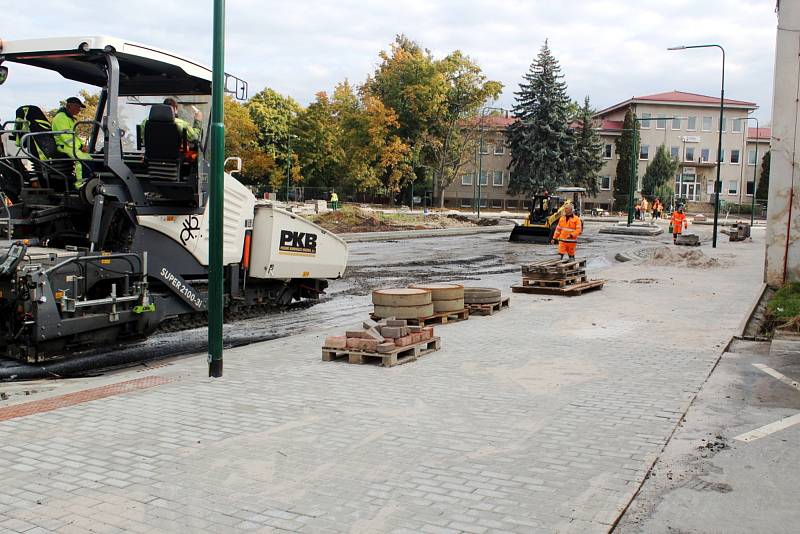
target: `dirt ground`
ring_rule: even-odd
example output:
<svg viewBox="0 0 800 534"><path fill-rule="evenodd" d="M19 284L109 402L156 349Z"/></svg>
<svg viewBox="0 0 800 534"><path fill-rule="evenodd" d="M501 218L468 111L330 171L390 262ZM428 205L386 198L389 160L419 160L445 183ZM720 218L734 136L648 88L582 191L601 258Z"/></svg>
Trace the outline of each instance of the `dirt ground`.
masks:
<svg viewBox="0 0 800 534"><path fill-rule="evenodd" d="M329 211L322 214L310 216L310 220L328 230L338 233L352 233L409 230L417 230L496 225L498 219L484 219L476 221L460 214L414 213L387 213L349 206L337 211Z"/></svg>

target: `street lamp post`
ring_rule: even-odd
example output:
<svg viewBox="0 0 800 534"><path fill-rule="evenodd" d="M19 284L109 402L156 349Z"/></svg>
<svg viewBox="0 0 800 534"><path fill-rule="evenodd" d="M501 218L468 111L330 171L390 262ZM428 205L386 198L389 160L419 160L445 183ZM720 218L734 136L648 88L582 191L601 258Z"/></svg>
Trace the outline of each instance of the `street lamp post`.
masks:
<svg viewBox="0 0 800 534"><path fill-rule="evenodd" d="M210 377L221 377L223 373L223 342L222 338L223 316L223 237L222 233L224 202L224 162L225 158L224 145L225 136L224 129L223 99L224 85L224 34L225 0L214 0L213 7L212 112L210 128L211 144L211 173L209 203L210 220L209 229L209 290L207 299L208 321L208 371Z"/></svg>
<svg viewBox="0 0 800 534"><path fill-rule="evenodd" d="M718 140L717 169L715 185L714 210L714 218L712 242L712 247L716 249L717 241L717 235L719 212L719 198L721 190L722 138L724 114L724 90L725 68L725 50L721 45L715 44L704 44L702 45L694 45L670 47L666 50L681 50L699 48L708 48L715 47L720 49L722 53L721 88L720 95L719 131Z"/></svg>
<svg viewBox="0 0 800 534"><path fill-rule="evenodd" d="M484 134L483 122L486 112L491 110L504 112L508 117L508 109L497 107L484 107L481 111L481 116L479 124L480 134L478 148L479 157L477 183L477 216L480 220L481 186L482 162L483 148L483 132ZM488 185L488 177L487 179L487 187Z"/></svg>
<svg viewBox="0 0 800 534"><path fill-rule="evenodd" d="M746 117L745 120L754 120L756 123L756 140L755 155L754 168L753 191L751 202L751 221L750 225L753 226L754 222L754 214L755 204L757 185L756 181L757 179L758 157L758 145L760 138L760 132L758 119L755 117ZM748 137L746 135L745 139ZM746 149L746 142L745 147Z"/></svg>
<svg viewBox="0 0 800 534"><path fill-rule="evenodd" d="M641 118L633 117L634 125L633 132L631 173L629 183L628 215L627 226L630 227L634 217L634 192L636 180L638 163L638 156L636 152L638 137L638 129L636 126L637 123L643 121L649 121L653 118ZM687 117L664 117L657 120L682 120L687 119Z"/></svg>

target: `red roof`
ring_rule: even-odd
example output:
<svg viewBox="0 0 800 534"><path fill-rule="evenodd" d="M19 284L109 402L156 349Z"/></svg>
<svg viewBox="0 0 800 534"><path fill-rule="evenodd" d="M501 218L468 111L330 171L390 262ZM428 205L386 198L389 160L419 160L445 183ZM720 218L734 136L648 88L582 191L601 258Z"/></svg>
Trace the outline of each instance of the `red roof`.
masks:
<svg viewBox="0 0 800 534"><path fill-rule="evenodd" d="M601 129L606 130L622 130L623 128L624 121L616 121L604 119L601 122Z"/></svg>
<svg viewBox="0 0 800 534"><path fill-rule="evenodd" d="M666 92L643 96L633 97L633 100L639 100L663 102L673 102L703 104L714 104L719 105L720 101L719 97L708 96L704 95L679 91ZM757 105L752 102L741 101L729 99L725 99L725 104L730 105L751 106L755 107Z"/></svg>
<svg viewBox="0 0 800 534"><path fill-rule="evenodd" d="M771 136L771 127L762 127L760 128L748 128L748 138L763 140L770 140Z"/></svg>
<svg viewBox="0 0 800 534"><path fill-rule="evenodd" d="M485 128L505 128L515 122L516 118L512 116L508 117L501 115L488 115L483 117L477 116L468 118L461 122L461 124L470 124L476 126L482 126Z"/></svg>

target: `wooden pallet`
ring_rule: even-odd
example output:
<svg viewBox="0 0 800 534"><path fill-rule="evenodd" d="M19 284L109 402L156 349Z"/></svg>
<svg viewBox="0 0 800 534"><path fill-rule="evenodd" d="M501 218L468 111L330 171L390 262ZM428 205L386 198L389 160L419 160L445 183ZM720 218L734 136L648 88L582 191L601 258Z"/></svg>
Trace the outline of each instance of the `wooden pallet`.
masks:
<svg viewBox="0 0 800 534"><path fill-rule="evenodd" d="M512 286L511 288L513 293L546 294L555 295L578 296L585 292L603 288L604 280L589 280L584 282L561 287L524 286Z"/></svg>
<svg viewBox="0 0 800 534"><path fill-rule="evenodd" d="M469 307L458 311L448 312L439 312L427 317L406 319L408 326L418 326L422 327L432 325L441 324L445 324L449 322L455 322L465 320L469 318ZM370 314L371 319L378 321L382 319L374 314Z"/></svg>
<svg viewBox="0 0 800 534"><path fill-rule="evenodd" d="M385 367L391 367L413 361L424 355L431 353L441 348L441 342L440 337L435 337L417 344L397 348L391 352L387 353L379 353L366 351L355 349L341 349L325 347L322 348L322 361L332 361L347 357L348 363L357 364L376 363Z"/></svg>
<svg viewBox="0 0 800 534"><path fill-rule="evenodd" d="M581 275L585 275L586 270L582 268L580 269L576 269L564 272L556 273L532 272L523 272L523 278L539 279L544 280L560 279L562 278Z"/></svg>
<svg viewBox="0 0 800 534"><path fill-rule="evenodd" d="M497 302L486 304L468 304L467 307L469 310L470 315L491 315L495 312L500 311L504 308L509 307L510 301L510 297L506 297Z"/></svg>
<svg viewBox="0 0 800 534"><path fill-rule="evenodd" d="M522 281L524 286L550 287L561 288L571 285L588 281L586 274L581 272L581 274L563 278L555 279L539 279L523 277Z"/></svg>
<svg viewBox="0 0 800 534"><path fill-rule="evenodd" d="M554 275L565 274L570 271L585 269L586 263L586 259L563 261L559 259L550 259L522 266L522 274L545 274Z"/></svg>

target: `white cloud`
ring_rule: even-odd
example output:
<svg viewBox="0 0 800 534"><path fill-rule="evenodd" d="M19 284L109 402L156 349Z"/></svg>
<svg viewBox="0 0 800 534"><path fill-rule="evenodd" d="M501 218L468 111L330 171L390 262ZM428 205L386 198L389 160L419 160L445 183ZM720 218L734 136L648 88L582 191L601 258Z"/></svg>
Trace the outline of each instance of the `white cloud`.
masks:
<svg viewBox="0 0 800 534"><path fill-rule="evenodd" d="M759 102L762 121L770 117L775 28L774 0L666 0L646 3L632 0L603 1L499 0L418 0L367 2L353 0L286 2L250 0L228 0L226 70L250 81L251 94L268 85L306 105L318 91L329 90L345 77L358 84L377 67L379 50L387 49L396 34L403 32L440 56L458 48L478 61L490 77L501 81L507 86L500 105L513 105L513 93L546 37L560 62L572 97L581 101L587 93L599 109L629 97L676 89L713 95L719 92L719 54L711 49L667 53L666 46L718 42L727 48L726 96ZM31 11L29 1L5 0L1 38L12 39L70 34L109 34L152 44L211 64L211 2L176 0L110 2L100 5L39 0ZM9 118L18 104L34 102L48 108L78 89L75 83L12 66L11 80L0 88L0 118Z"/></svg>

